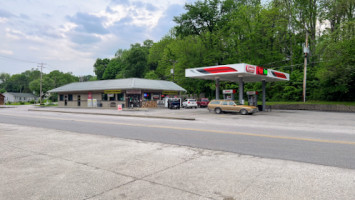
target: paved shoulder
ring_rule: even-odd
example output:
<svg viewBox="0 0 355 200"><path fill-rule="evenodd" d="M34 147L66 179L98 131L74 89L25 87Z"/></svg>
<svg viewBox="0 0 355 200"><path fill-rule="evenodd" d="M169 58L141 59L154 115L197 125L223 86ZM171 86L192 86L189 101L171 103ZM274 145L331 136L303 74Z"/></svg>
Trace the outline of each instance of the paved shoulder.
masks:
<svg viewBox="0 0 355 200"><path fill-rule="evenodd" d="M309 164L272 159L268 159L223 152L156 143L146 142L56 130L4 124L0 124L0 199L231 199L355 199L355 170Z"/></svg>

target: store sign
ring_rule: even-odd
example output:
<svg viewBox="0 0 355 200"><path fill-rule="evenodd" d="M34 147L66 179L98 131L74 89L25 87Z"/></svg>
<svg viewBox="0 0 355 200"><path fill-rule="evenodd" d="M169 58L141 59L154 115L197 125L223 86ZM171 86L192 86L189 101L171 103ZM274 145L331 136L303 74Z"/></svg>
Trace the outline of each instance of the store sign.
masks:
<svg viewBox="0 0 355 200"><path fill-rule="evenodd" d="M119 94L123 92L120 90L106 90L105 89L104 94Z"/></svg>
<svg viewBox="0 0 355 200"><path fill-rule="evenodd" d="M256 74L263 75L267 75L268 74L268 70L258 66L256 69Z"/></svg>
<svg viewBox="0 0 355 200"><path fill-rule="evenodd" d="M88 99L92 99L92 93L90 91L88 94Z"/></svg>
<svg viewBox="0 0 355 200"><path fill-rule="evenodd" d="M247 95L258 95L258 92L256 91L247 91Z"/></svg>
<svg viewBox="0 0 355 200"><path fill-rule="evenodd" d="M253 73L255 73L255 66L247 65L246 66L246 72Z"/></svg>
<svg viewBox="0 0 355 200"><path fill-rule="evenodd" d="M141 90L126 90L126 94L141 94Z"/></svg>
<svg viewBox="0 0 355 200"><path fill-rule="evenodd" d="M176 95L179 93L176 91L163 91L163 94L166 95Z"/></svg>
<svg viewBox="0 0 355 200"><path fill-rule="evenodd" d="M223 94L231 94L236 93L236 90L223 90Z"/></svg>
<svg viewBox="0 0 355 200"><path fill-rule="evenodd" d="M153 95L153 97L152 95L153 99L159 99L160 97L160 95Z"/></svg>

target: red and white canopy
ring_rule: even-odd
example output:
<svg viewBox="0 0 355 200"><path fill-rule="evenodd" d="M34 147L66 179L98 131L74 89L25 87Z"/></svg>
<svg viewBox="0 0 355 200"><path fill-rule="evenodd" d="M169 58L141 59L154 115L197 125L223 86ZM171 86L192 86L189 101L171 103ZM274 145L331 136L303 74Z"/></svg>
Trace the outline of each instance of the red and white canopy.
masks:
<svg viewBox="0 0 355 200"><path fill-rule="evenodd" d="M242 78L243 82L260 82L264 80L267 82L284 81L289 81L289 75L290 74L270 69L266 69L258 66L242 63L238 64L231 64L214 66L197 68L191 68L185 70L185 76L191 78L195 78L209 80L214 80L218 79L222 81L230 81L235 82Z"/></svg>

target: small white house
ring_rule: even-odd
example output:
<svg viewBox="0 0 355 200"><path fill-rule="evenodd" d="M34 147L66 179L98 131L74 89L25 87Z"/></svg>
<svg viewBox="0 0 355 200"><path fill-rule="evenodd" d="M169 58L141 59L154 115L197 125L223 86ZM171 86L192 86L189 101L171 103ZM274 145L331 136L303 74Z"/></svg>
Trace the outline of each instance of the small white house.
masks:
<svg viewBox="0 0 355 200"><path fill-rule="evenodd" d="M12 102L28 102L33 100L37 101L39 97L35 96L34 94L28 93L17 93L7 92L2 94L5 96L5 103Z"/></svg>

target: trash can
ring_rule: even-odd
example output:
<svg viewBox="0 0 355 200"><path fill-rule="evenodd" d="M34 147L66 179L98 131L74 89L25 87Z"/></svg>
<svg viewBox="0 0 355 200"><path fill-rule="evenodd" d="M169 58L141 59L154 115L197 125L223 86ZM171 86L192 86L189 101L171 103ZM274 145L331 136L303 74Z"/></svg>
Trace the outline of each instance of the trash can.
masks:
<svg viewBox="0 0 355 200"><path fill-rule="evenodd" d="M262 105L259 105L257 106L259 111L262 111Z"/></svg>

